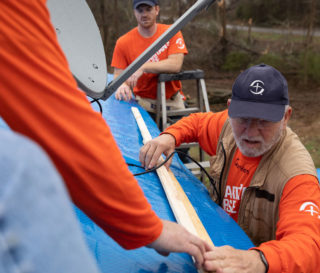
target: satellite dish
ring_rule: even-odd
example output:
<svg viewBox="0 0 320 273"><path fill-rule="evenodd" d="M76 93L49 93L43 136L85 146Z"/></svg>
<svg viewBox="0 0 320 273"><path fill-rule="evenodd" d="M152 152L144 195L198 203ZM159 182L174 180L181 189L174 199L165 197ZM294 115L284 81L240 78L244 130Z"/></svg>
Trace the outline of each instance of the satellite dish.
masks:
<svg viewBox="0 0 320 273"><path fill-rule="evenodd" d="M104 93L107 82L107 69L105 53L100 33L94 17L90 9L85 0L48 0L47 4L50 14L52 23L56 31L58 40L67 58L72 73L78 84L79 88L83 90L87 95L93 98L100 98Z"/></svg>

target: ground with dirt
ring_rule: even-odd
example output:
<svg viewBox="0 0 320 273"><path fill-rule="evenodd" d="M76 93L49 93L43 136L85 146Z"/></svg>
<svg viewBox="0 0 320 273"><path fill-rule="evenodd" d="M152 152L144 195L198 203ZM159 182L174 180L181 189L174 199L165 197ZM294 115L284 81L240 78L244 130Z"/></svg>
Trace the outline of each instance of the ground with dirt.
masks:
<svg viewBox="0 0 320 273"><path fill-rule="evenodd" d="M299 83L289 80L289 90L290 104L293 109L293 113L288 125L297 133L303 143L309 151L315 163L316 167L320 168L320 86L314 86L306 88L299 87ZM226 101L230 94L234 78L223 75L222 76L218 76L213 79L206 79L206 84L211 110L215 112L220 111L226 108ZM193 99L195 95L194 91L195 87L187 81L183 83L185 93Z"/></svg>

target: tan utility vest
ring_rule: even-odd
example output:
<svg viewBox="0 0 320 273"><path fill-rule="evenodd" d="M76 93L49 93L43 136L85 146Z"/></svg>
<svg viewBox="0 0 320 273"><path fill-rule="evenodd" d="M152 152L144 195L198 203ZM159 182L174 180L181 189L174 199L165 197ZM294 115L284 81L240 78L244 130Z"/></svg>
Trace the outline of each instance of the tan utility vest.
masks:
<svg viewBox="0 0 320 273"><path fill-rule="evenodd" d="M276 226L278 219L278 208L284 186L292 177L302 174L310 174L317 177L316 169L310 155L300 141L298 137L288 126L280 140L271 150L264 154L253 176L249 186L243 193L240 205L238 217L238 223L251 239L256 246L264 242L275 239ZM227 120L220 134L216 155L211 158L210 163L210 171L222 200L225 194L226 184L229 171L232 160L237 147L233 135L229 120ZM218 196L211 190L212 199L219 204Z"/></svg>

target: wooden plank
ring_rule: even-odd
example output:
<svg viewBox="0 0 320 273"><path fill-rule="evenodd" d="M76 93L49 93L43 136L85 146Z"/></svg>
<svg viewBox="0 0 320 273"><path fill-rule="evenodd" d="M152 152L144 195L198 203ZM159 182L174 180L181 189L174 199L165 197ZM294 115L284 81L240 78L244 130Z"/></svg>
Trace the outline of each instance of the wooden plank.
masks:
<svg viewBox="0 0 320 273"><path fill-rule="evenodd" d="M179 183L174 175L171 170L168 171L164 165L156 170L166 195L175 217L178 223L185 227L189 232L199 237L207 242L212 245L214 244L211 239L203 225L190 201ZM144 144L152 139L148 129L137 107L133 107L131 108L136 120L142 135ZM159 163L163 161L162 157L159 161Z"/></svg>

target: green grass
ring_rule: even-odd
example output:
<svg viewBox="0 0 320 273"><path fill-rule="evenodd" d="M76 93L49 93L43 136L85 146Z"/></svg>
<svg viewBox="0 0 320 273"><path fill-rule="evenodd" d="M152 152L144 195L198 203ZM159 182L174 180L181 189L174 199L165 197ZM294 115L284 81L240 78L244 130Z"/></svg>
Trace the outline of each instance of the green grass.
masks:
<svg viewBox="0 0 320 273"><path fill-rule="evenodd" d="M282 43L283 43L284 40L292 42L304 42L305 40L305 36L303 35L292 34L288 33L289 34L272 33L256 32L252 31L250 36L254 39L261 41L277 42L278 41ZM247 38L248 34L248 30L237 30L237 34L238 33L240 37ZM318 36L314 36L313 39L313 43L318 44L320 44L320 37Z"/></svg>

